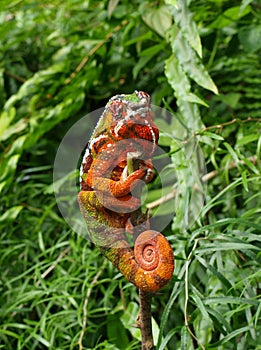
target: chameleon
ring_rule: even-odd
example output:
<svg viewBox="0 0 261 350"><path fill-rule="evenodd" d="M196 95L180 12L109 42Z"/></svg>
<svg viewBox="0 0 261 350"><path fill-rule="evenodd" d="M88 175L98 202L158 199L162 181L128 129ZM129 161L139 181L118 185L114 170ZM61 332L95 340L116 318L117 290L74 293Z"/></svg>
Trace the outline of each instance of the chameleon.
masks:
<svg viewBox="0 0 261 350"><path fill-rule="evenodd" d="M80 209L87 225L88 233L92 242L96 245L102 254L132 283L141 290L147 292L155 292L166 285L172 277L174 269L174 254L168 241L161 233L150 229L148 215L142 212L140 196L143 185L152 181L154 175L153 171L152 158L158 143L159 131L153 120L153 116L150 103L150 97L146 92L136 91L132 94L120 94L112 97L106 105L103 113L98 122L88 143L82 160L80 172L80 190L78 194L78 201Z"/></svg>

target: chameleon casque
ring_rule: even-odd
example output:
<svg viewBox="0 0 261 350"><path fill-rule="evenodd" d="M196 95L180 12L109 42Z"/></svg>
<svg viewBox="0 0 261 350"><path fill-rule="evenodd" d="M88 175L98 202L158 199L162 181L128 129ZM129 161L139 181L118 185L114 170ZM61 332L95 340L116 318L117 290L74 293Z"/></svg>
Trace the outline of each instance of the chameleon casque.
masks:
<svg viewBox="0 0 261 350"><path fill-rule="evenodd" d="M81 165L80 191L78 195L78 200L81 211L85 219L91 240L98 248L105 257L109 259L120 272L131 282L140 289L147 292L155 292L166 285L172 277L174 266L174 257L173 252L166 238L160 233L150 229L148 217L141 210L140 196L142 184L150 182L153 177L153 168L151 159L157 146L159 134L158 129L154 123L150 103L150 97L146 92L136 91L128 96L123 94L112 97L107 104L103 113L88 143ZM131 246L130 237L134 245L134 250Z"/></svg>

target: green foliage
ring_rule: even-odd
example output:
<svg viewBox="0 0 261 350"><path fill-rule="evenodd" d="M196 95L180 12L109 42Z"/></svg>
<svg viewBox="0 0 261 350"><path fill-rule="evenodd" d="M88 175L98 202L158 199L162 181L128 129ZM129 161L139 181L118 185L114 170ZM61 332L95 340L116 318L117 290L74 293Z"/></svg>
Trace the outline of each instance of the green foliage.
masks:
<svg viewBox="0 0 261 350"><path fill-rule="evenodd" d="M167 180L171 180L166 192L172 195L171 200L164 202L156 180L149 192L149 201L162 200L161 216L175 212L172 222L165 230L176 256L175 275L172 282L153 300L153 328L158 350L174 349L260 350L260 236L261 188L260 165L261 152L260 73L260 31L261 4L259 0L228 1L222 0L112 1L55 0L40 2L3 0L0 5L0 40L1 44L0 83L0 133L1 151L0 174L1 207L0 222L0 259L1 263L0 298L0 349L140 349L140 332L134 325L138 310L138 292L95 251L90 243L72 232L61 216L50 188L52 184L52 168L57 148L67 129L84 114L103 106L109 98L117 93L132 93L135 89L151 93L153 104L172 110L172 117L163 114L156 122L162 128L160 144L169 153L170 163L163 170ZM204 162L208 171L204 175Z"/></svg>

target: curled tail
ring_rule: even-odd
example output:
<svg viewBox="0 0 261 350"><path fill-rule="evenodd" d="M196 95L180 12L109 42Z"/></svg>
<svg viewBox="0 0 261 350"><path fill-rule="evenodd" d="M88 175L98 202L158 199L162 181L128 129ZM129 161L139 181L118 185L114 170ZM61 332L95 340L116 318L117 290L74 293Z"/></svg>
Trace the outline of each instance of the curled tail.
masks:
<svg viewBox="0 0 261 350"><path fill-rule="evenodd" d="M129 245L126 240L119 240L111 247L99 247L105 257L109 259L122 274L132 283L140 289L147 292L155 292L166 285L172 277L174 269L174 257L173 252L169 243L163 235L156 231L152 230L148 230L141 233L135 241L134 251Z"/></svg>

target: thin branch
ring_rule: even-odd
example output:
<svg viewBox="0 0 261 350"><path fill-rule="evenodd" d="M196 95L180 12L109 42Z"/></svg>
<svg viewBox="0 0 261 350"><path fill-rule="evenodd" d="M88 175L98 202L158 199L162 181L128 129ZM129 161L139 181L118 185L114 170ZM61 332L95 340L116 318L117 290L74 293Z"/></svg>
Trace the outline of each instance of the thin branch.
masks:
<svg viewBox="0 0 261 350"><path fill-rule="evenodd" d="M152 294L148 292L145 292L141 290L139 290L140 302L140 311L139 318L137 321L138 326L141 330L142 340L142 350L153 350L154 348L153 338L152 331L151 310L151 302Z"/></svg>
<svg viewBox="0 0 261 350"><path fill-rule="evenodd" d="M39 279L36 283L36 285L37 287L40 283L42 278L43 279L45 279L52 271L63 257L71 250L71 248L70 246L68 247L63 251L60 254L56 260L46 271L41 274L41 279Z"/></svg>
<svg viewBox="0 0 261 350"><path fill-rule="evenodd" d="M237 123L242 124L244 124L250 122L260 122L260 118L256 118L248 117L248 118L243 120L234 118L235 119L230 120L230 121L219 124L206 127L205 127L201 130L198 132L196 132L196 135L202 135L202 132L207 131L213 129L218 129L222 130L223 128L223 127Z"/></svg>
<svg viewBox="0 0 261 350"><path fill-rule="evenodd" d="M174 198L176 198L175 197L177 193L177 189L175 187L171 192L164 196L152 202L147 204L147 209L152 209ZM206 183L210 180L216 177L220 172L224 171L225 168L221 168L220 170L214 170L202 176L201 181L202 183ZM238 161L240 162L235 162L234 160L229 164L228 169L230 169L230 170L235 168L239 165L237 164L246 165L246 162L242 160ZM248 158L246 159L250 162L255 165L257 162L257 156L255 155ZM198 190L199 188L197 184L195 184L194 187L195 190Z"/></svg>
<svg viewBox="0 0 261 350"><path fill-rule="evenodd" d="M154 344L152 330L152 324L151 305L152 293L143 291L139 289L140 307L139 313L138 317L136 321L136 326L141 329L142 345L142 350L154 350ZM132 153L128 153L127 160L127 166L128 174L130 174L137 169L138 163L135 163ZM131 223L138 226L139 217L142 213L141 209L137 209L139 214L140 215L136 216L134 211L134 214L131 218ZM142 186L140 182L140 186L136 186L137 194L140 197L142 190Z"/></svg>
<svg viewBox="0 0 261 350"><path fill-rule="evenodd" d="M177 190L175 187L171 192L152 202L147 204L146 207L149 210L154 208L172 199L176 196Z"/></svg>
<svg viewBox="0 0 261 350"><path fill-rule="evenodd" d="M103 264L97 273L94 277L88 289L87 290L86 295L83 306L83 314L82 329L78 340L79 350L83 350L83 347L82 342L85 332L85 330L87 322L87 308L89 300L93 286L96 284L101 274L102 273L107 262L108 261L104 260Z"/></svg>
<svg viewBox="0 0 261 350"><path fill-rule="evenodd" d="M6 70L5 69L4 73L12 78L13 78L18 81L22 83L26 82L26 79L22 77L17 75L17 74L10 72L12 71Z"/></svg>

